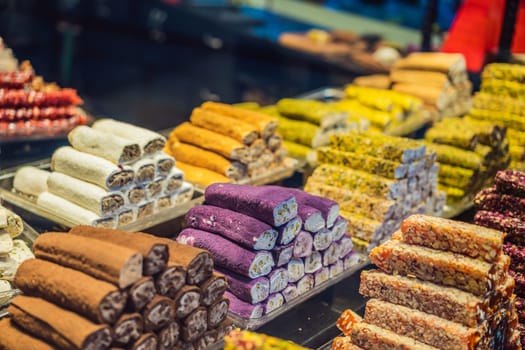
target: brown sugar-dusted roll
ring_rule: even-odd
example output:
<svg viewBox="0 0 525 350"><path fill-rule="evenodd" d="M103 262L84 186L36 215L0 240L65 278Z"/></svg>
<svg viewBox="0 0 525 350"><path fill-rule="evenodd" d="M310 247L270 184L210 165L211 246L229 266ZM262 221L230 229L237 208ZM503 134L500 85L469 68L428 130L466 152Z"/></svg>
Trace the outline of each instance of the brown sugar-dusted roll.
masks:
<svg viewBox="0 0 525 350"><path fill-rule="evenodd" d="M91 238L68 234L60 233L46 233L37 238L33 246L33 250L36 257L78 270L92 276L117 285L121 288L125 288L134 283L142 277L142 255L136 250Z"/></svg>
<svg viewBox="0 0 525 350"><path fill-rule="evenodd" d="M163 296L157 295L153 300L148 303L144 309L143 314L145 329L147 331L153 331L158 330L164 327L168 324L175 319L175 309L174 302L170 299Z"/></svg>
<svg viewBox="0 0 525 350"><path fill-rule="evenodd" d="M140 311L154 298L157 293L154 280L151 276L147 276L142 278L136 282L130 287L129 292L129 300L132 306L135 311Z"/></svg>
<svg viewBox="0 0 525 350"><path fill-rule="evenodd" d="M123 314L113 327L113 344L119 346L124 346L135 341L140 338L143 333L144 329L143 321L142 317L139 313Z"/></svg>
<svg viewBox="0 0 525 350"><path fill-rule="evenodd" d="M203 307L199 307L184 319L182 326L182 339L187 342L192 342L196 340L202 336L207 329L207 310Z"/></svg>
<svg viewBox="0 0 525 350"><path fill-rule="evenodd" d="M147 234L140 234L102 228L95 228L91 226L82 225L72 228L69 232L70 234L80 236L92 238L105 241L114 244L131 248L137 250L142 254L144 259L143 264L143 274L147 276L153 275L163 270L168 260L168 249L167 245L160 242L154 236Z"/></svg>
<svg viewBox="0 0 525 350"><path fill-rule="evenodd" d="M203 188L205 188L211 184L215 183L230 182L233 180L221 174L210 170L203 167L198 167L191 164L188 164L178 160L177 162L177 166L180 170L184 172L184 176L186 180L190 182Z"/></svg>
<svg viewBox="0 0 525 350"><path fill-rule="evenodd" d="M26 350L53 350L54 347L39 339L30 335L14 325L12 321L8 318L0 319L0 349L5 350L17 350L21 349Z"/></svg>
<svg viewBox="0 0 525 350"><path fill-rule="evenodd" d="M170 239L162 238L156 238L168 245L169 251L169 263L183 267L186 270L187 276L186 280L188 284L199 285L211 277L213 272L214 264L212 255L206 250L178 243Z"/></svg>
<svg viewBox="0 0 525 350"><path fill-rule="evenodd" d="M186 271L181 265L168 261L167 268L155 277L155 285L159 294L170 297L170 298L174 298L176 294L186 283L187 276Z"/></svg>
<svg viewBox="0 0 525 350"><path fill-rule="evenodd" d="M158 342L157 337L152 333L147 333L145 334L144 334L130 346L127 347L127 350L157 350Z"/></svg>
<svg viewBox="0 0 525 350"><path fill-rule="evenodd" d="M223 298L211 305L208 309L208 329L215 328L222 322L226 319L228 313L229 305L229 299Z"/></svg>
<svg viewBox="0 0 525 350"><path fill-rule="evenodd" d="M111 345L112 339L111 330L109 326L105 325L97 325L80 316L73 312L61 308L42 299L24 296L17 296L11 303L8 310L13 322L23 329L55 345L59 348L68 350L89 349L97 349L105 350Z"/></svg>
<svg viewBox="0 0 525 350"><path fill-rule="evenodd" d="M14 283L25 295L43 298L57 305L76 312L95 323L106 323L111 324L115 323L125 308L127 299L127 293L118 289L115 285L97 279L79 271L68 268L40 259L30 259L21 264L17 272Z"/></svg>
<svg viewBox="0 0 525 350"><path fill-rule="evenodd" d="M158 350L169 350L174 349L179 339L180 333L180 325L175 321L169 324L158 332Z"/></svg>
<svg viewBox="0 0 525 350"><path fill-rule="evenodd" d="M210 278L200 285L201 289L201 305L209 306L218 300L224 293L228 285L227 281L225 276L216 272L215 271Z"/></svg>
<svg viewBox="0 0 525 350"><path fill-rule="evenodd" d="M193 311L198 308L200 304L201 292L200 287L194 286L186 285L176 294L174 298L175 308L175 314L176 318L180 319L185 317Z"/></svg>

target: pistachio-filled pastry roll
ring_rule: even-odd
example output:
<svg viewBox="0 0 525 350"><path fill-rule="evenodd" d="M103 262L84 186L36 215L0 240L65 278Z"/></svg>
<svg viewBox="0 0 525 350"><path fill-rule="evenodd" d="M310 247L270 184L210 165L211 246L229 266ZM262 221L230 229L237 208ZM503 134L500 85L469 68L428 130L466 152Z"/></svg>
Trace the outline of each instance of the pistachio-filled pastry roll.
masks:
<svg viewBox="0 0 525 350"><path fill-rule="evenodd" d="M171 156L163 152L162 152L155 154L153 157L153 161L154 161L156 165L157 175L163 176L167 176L175 165L175 159Z"/></svg>

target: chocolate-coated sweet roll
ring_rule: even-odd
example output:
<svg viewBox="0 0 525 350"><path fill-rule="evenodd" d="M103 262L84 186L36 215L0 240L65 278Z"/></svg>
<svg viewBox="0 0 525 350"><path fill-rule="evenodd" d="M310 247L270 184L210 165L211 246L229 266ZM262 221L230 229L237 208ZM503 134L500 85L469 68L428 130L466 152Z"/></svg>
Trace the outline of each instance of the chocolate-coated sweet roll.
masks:
<svg viewBox="0 0 525 350"><path fill-rule="evenodd" d="M174 302L170 299L163 296L157 295L146 305L142 313L143 314L145 329L147 331L155 331L161 329L167 325L175 319L175 307Z"/></svg>
<svg viewBox="0 0 525 350"><path fill-rule="evenodd" d="M200 301L202 305L209 306L218 300L223 295L227 288L228 284L227 279L224 275L214 272L214 274L207 280L200 285L201 291L201 299Z"/></svg>
<svg viewBox="0 0 525 350"><path fill-rule="evenodd" d="M6 350L15 350L19 349L36 350L53 350L54 347L40 339L29 334L25 332L21 329L16 326L9 318L5 318L0 321L0 333L3 335L0 338L0 348Z"/></svg>
<svg viewBox="0 0 525 350"><path fill-rule="evenodd" d="M200 288L196 286L187 285L182 287L173 298L175 307L175 316L177 319L181 319L185 317L198 308L200 304L201 292Z"/></svg>
<svg viewBox="0 0 525 350"><path fill-rule="evenodd" d="M208 329L216 328L219 324L225 320L227 316L229 307L229 299L223 298L211 305L208 309Z"/></svg>
<svg viewBox="0 0 525 350"><path fill-rule="evenodd" d="M173 321L165 327L158 332L158 350L169 350L174 349L179 339L181 330L180 331L180 326L177 321Z"/></svg>
<svg viewBox="0 0 525 350"><path fill-rule="evenodd" d="M208 314L206 308L200 307L195 310L182 321L182 339L187 342L192 342L196 340L203 335L207 328L207 324Z"/></svg>
<svg viewBox="0 0 525 350"><path fill-rule="evenodd" d="M185 268L178 264L168 261L167 267L161 272L155 276L155 285L159 294L170 297L170 298L174 298L177 292L186 284L187 274Z"/></svg>
<svg viewBox="0 0 525 350"><path fill-rule="evenodd" d="M123 314L117 321L113 327L113 344L117 346L124 346L135 341L140 338L143 333L143 321L142 316L138 313L132 313L130 314Z"/></svg>
<svg viewBox="0 0 525 350"><path fill-rule="evenodd" d="M147 333L145 334L144 334L130 346L129 345L128 350L157 350L158 342L156 335L152 333Z"/></svg>
<svg viewBox="0 0 525 350"><path fill-rule="evenodd" d="M156 296L157 292L153 278L151 276L147 276L142 278L136 282L130 287L129 292L129 301L135 311L140 311Z"/></svg>

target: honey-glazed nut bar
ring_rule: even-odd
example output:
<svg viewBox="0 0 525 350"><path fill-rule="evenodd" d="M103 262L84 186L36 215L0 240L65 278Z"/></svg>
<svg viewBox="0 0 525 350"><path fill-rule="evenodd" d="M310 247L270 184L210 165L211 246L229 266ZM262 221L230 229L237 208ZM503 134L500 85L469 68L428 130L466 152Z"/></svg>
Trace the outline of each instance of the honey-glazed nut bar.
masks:
<svg viewBox="0 0 525 350"><path fill-rule="evenodd" d="M510 260L506 255L499 255L497 260L492 264L479 260L474 259L455 253L438 251L425 247L409 245L400 241L391 240L371 250L370 260L382 270L388 273L393 273L403 275L413 275L421 279L436 283L455 287L479 296L484 296L490 293L494 288L494 284L501 279L503 274L507 273Z"/></svg>
<svg viewBox="0 0 525 350"><path fill-rule="evenodd" d="M485 300L472 294L460 290L456 288L443 286L410 277L388 275L378 270L370 270L361 272L361 281L359 291L362 295L372 298L375 298L429 313L451 321L459 323L469 327L474 327L484 320L485 316L485 312L488 306Z"/></svg>
<svg viewBox="0 0 525 350"><path fill-rule="evenodd" d="M497 230L483 228L478 226L457 221L423 215L412 215L403 221L401 228L403 242L410 244L425 246L430 248L462 254L474 258L478 258L490 262L495 261L502 249L504 234Z"/></svg>
<svg viewBox="0 0 525 350"><path fill-rule="evenodd" d="M504 232L506 235L506 241L518 244L522 244L525 243L525 222L522 221L516 218L509 217L501 213L485 211L481 210L476 213L474 217L474 222L478 225L490 228Z"/></svg>
<svg viewBox="0 0 525 350"><path fill-rule="evenodd" d="M494 182L496 187L499 192L516 196L521 197L525 197L525 173L523 172L512 170L502 170L497 173Z"/></svg>
<svg viewBox="0 0 525 350"><path fill-rule="evenodd" d="M372 299L367 302L365 311L364 322L390 330L400 335L406 336L417 340L429 345L445 349L456 350L469 349L473 349L479 338L478 330L472 328L468 328L460 324L420 311L376 299Z"/></svg>
<svg viewBox="0 0 525 350"><path fill-rule="evenodd" d="M347 336L351 335L352 330L352 326L357 323L362 322L362 317L360 316L350 309L346 309L339 317L336 323L337 328L342 331L344 335Z"/></svg>
<svg viewBox="0 0 525 350"><path fill-rule="evenodd" d="M482 210L502 213L508 216L520 219L525 219L525 198L499 193L495 187L490 187L479 192L474 199L474 204L478 210Z"/></svg>
<svg viewBox="0 0 525 350"><path fill-rule="evenodd" d="M411 338L397 334L391 331L363 322L354 324L352 330L351 337L354 344L368 350L390 350L394 349L405 350L436 350L437 348L420 342Z"/></svg>
<svg viewBox="0 0 525 350"><path fill-rule="evenodd" d="M351 337L335 337L333 341L331 346L331 350L361 350L363 349L353 344L351 340Z"/></svg>

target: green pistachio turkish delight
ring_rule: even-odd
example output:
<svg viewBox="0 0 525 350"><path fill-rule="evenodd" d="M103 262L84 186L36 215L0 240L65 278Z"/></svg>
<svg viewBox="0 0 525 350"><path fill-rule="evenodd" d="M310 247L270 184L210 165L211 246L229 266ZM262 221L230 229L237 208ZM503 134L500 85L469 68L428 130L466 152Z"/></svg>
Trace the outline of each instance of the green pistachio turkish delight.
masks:
<svg viewBox="0 0 525 350"><path fill-rule="evenodd" d="M440 163L453 165L475 170L479 169L483 161L482 157L478 154L472 151L464 150L460 148L452 146L432 143L428 143L426 148L437 154L437 161Z"/></svg>
<svg viewBox="0 0 525 350"><path fill-rule="evenodd" d="M440 126L429 128L429 130L425 133L425 139L430 142L450 145L469 150L473 150L478 143L478 137L475 131L471 130L457 129L459 128L452 126L448 127Z"/></svg>
<svg viewBox="0 0 525 350"><path fill-rule="evenodd" d="M466 188L472 183L475 172L472 170L446 164L440 164L439 171L439 182L446 185L461 188Z"/></svg>
<svg viewBox="0 0 525 350"><path fill-rule="evenodd" d="M280 100L277 104L277 106L279 113L288 118L309 122L320 126L324 129L337 124L344 123L347 117L346 113L342 113L331 106L325 103L318 101L286 98Z"/></svg>

